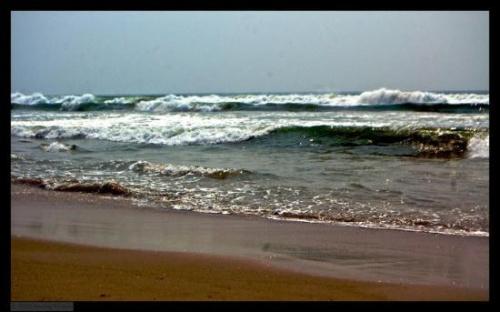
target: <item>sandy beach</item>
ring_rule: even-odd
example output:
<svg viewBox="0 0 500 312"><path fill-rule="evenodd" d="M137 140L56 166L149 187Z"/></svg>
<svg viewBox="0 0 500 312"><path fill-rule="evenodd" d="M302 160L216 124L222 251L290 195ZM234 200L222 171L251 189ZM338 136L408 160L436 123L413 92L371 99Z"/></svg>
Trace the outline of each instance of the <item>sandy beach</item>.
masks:
<svg viewBox="0 0 500 312"><path fill-rule="evenodd" d="M163 211L136 207L127 199L89 194L52 192L12 183L12 300L489 300L488 261L488 237L466 237L386 230L361 229L353 227L268 220L262 218L203 214L187 212Z"/></svg>
<svg viewBox="0 0 500 312"><path fill-rule="evenodd" d="M162 11L63 11L44 10L39 6L9 12L10 90L10 111L10 201L11 300L44 302L56 301L104 301L284 301L494 301L490 296L490 258L491 211L489 29L491 24L488 7L467 11L402 11L385 9L372 11L254 10ZM37 308L30 303L19 303L10 309Z"/></svg>
<svg viewBox="0 0 500 312"><path fill-rule="evenodd" d="M12 238L12 300L52 301L65 300L72 301L95 300L484 300L488 298L484 292L442 287L411 286L374 283L318 277L267 267L263 265L233 258L186 253L138 251L94 247L21 238Z"/></svg>

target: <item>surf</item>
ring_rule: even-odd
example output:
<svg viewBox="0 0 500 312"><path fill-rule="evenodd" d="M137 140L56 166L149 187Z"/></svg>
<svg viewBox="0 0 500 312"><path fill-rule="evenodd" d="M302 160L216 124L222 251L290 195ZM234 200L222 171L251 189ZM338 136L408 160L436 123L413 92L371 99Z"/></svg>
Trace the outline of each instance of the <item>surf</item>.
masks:
<svg viewBox="0 0 500 312"><path fill-rule="evenodd" d="M162 96L97 96L89 93L77 95L46 96L41 93L35 93L28 95L17 92L11 94L11 109L30 109L72 111L114 110L131 110L157 113L190 111L197 112L216 112L248 110L277 111L325 111L348 110L400 110L461 112L489 110L489 94L475 93L441 93L421 91L405 91L382 88L375 90L362 92L357 94L329 93L307 94L249 94L227 95L221 94L199 95L183 95L169 94Z"/></svg>

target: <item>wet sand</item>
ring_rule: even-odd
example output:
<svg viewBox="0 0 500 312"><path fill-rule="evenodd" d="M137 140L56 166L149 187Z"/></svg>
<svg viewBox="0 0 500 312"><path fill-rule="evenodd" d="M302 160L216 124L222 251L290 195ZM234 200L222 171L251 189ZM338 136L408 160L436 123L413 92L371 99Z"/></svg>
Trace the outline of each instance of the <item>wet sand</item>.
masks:
<svg viewBox="0 0 500 312"><path fill-rule="evenodd" d="M106 197L87 194L53 192L20 185L12 185L12 236L88 245L80 246L13 239L13 299L78 300L109 299L113 300L194 299L250 299L305 300L309 299L370 300L488 300L489 238L455 236L387 230L378 230L321 224L277 221L254 217L215 215L173 211L159 211L134 206L130 201L119 197ZM162 272L167 272L163 278L177 282L167 287L154 281ZM245 268L245 274L237 268ZM120 278L120 272L127 272Z"/></svg>
<svg viewBox="0 0 500 312"><path fill-rule="evenodd" d="M485 292L439 287L414 286L363 282L319 277L282 270L250 261L218 256L211 256L189 253L140 251L93 247L20 238L12 238L12 300L52 301L65 300L71 301L92 300L267 300L486 300Z"/></svg>

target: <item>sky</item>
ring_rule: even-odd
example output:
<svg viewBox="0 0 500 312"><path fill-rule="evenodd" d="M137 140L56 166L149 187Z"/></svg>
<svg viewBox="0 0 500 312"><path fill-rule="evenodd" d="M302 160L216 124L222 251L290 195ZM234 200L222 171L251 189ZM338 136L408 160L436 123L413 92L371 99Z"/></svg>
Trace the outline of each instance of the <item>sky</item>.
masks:
<svg viewBox="0 0 500 312"><path fill-rule="evenodd" d="M489 90L489 12L236 12L55 12L11 12L11 92L55 94L156 94L181 93L293 92L327 92L372 90L383 87L404 90Z"/></svg>

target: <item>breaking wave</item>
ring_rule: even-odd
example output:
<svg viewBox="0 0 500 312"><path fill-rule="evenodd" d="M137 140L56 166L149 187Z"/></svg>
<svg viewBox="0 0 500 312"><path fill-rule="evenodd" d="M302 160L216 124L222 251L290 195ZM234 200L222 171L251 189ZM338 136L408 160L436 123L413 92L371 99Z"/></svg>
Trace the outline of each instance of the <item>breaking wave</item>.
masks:
<svg viewBox="0 0 500 312"><path fill-rule="evenodd" d="M26 105L49 104L50 102L43 94L39 93L34 93L30 95L25 95L21 93L16 92L16 93L11 94L11 103L13 104Z"/></svg>
<svg viewBox="0 0 500 312"><path fill-rule="evenodd" d="M60 142L52 142L54 143L46 144L41 144L40 146L44 151L49 152L63 152L72 151L77 149L77 146L73 144L72 145L68 145Z"/></svg>
<svg viewBox="0 0 500 312"><path fill-rule="evenodd" d="M470 110L475 111L489 108L489 94L467 93L438 93L419 91L404 91L381 88L377 90L363 92L359 94L336 94L332 93L318 94L252 94L230 95L179 95L171 94L163 96L123 97L95 96L91 94L58 96L59 97L48 97L40 93L25 95L21 93L11 93L11 104L13 109L29 108L75 111L110 110L128 109L137 111L154 112L200 111L205 112L241 110L335 110L344 109L367 110L389 109L394 110L445 111L459 110L462 112Z"/></svg>
<svg viewBox="0 0 500 312"><path fill-rule="evenodd" d="M468 157L471 158L489 158L489 135L485 136L481 136L477 135L475 136L474 136L469 140L467 150L468 148Z"/></svg>
<svg viewBox="0 0 500 312"><path fill-rule="evenodd" d="M390 105L399 104L480 104L489 104L489 95L465 93L445 94L420 91L408 91L392 90L383 88L378 90L362 92L355 100L356 103L361 104L382 105L386 104Z"/></svg>
<svg viewBox="0 0 500 312"><path fill-rule="evenodd" d="M303 146L361 146L365 145L378 146L407 146L412 148L409 155L424 157L488 157L489 149L488 129L456 128L414 128L381 126L377 127L360 125L356 126L328 125L306 125L300 126L295 123L255 124L248 125L222 124L202 124L195 127L182 125L176 129L166 126L147 128L141 126L137 128L129 123L125 128L122 124L103 127L76 127L74 121L69 120L56 125L49 123L44 126L37 124L13 124L11 128L13 136L43 139L97 139L120 142L168 145L214 144L231 143L259 144L268 142L273 145ZM172 174L187 172L194 173L209 169L187 167L183 168L161 167L148 163L138 163L130 168L146 171L154 171ZM67 151L76 148L56 142L41 147L47 151ZM227 174L206 171L205 174Z"/></svg>

